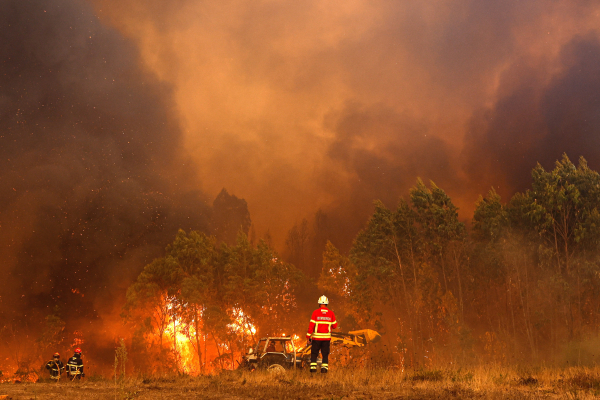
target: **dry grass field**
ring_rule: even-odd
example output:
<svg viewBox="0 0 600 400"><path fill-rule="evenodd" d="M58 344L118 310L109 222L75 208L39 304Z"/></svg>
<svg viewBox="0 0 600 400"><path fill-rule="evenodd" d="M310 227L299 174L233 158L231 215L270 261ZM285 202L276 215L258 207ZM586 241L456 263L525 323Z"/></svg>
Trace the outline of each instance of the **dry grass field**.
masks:
<svg viewBox="0 0 600 400"><path fill-rule="evenodd" d="M569 368L565 369L545 368L505 368L491 367L459 370L426 370L418 371L343 369L334 370L328 375L311 377L307 371L290 372L276 376L261 372L226 372L216 375L193 377L174 377L129 379L117 385L110 381L90 379L80 382L47 382L12 384L0 384L0 396L7 395L9 399L121 399L311 399L472 399L597 399L600 394L600 368Z"/></svg>

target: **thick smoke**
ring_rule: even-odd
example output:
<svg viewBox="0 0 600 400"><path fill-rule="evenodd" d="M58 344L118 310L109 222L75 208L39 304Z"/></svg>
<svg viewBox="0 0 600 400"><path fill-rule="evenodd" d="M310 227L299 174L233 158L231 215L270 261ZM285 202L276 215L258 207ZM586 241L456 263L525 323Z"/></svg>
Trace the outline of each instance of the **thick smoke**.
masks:
<svg viewBox="0 0 600 400"><path fill-rule="evenodd" d="M368 218L374 198L379 199L394 207L400 197L406 197L406 192L415 182L416 177L425 176L437 182L443 182L450 187L460 183L452 169L452 162L448 145L441 139L429 133L426 125L384 107L361 108L355 105L349 105L342 113L329 116L330 128L335 134L335 139L329 146L327 155L332 161L341 166L348 175L350 189L338 203L327 209L331 222L338 226L332 234L337 243L349 244L356 233ZM324 171L321 177L325 187L332 171Z"/></svg>
<svg viewBox="0 0 600 400"><path fill-rule="evenodd" d="M523 190L529 186L531 170L538 161L546 168L551 169L564 152L574 160L583 155L595 170L600 166L600 42L597 34L576 37L562 47L558 61L558 72L547 81L529 66L519 67L527 64L527 60L521 60L507 71L500 82L507 87L493 107L481 110L473 117L466 139L465 155L466 167L473 184L481 190L486 186L502 183L502 193L509 195L516 190Z"/></svg>
<svg viewBox="0 0 600 400"><path fill-rule="evenodd" d="M195 167L181 155L181 131L171 109L172 95L169 88L143 69L135 47L114 30L103 25L88 5L76 0L8 0L0 3L0 164L0 272L4 280L0 290L0 307L6 322L33 324L32 313L50 314L58 304L62 316L80 326L95 319L104 312L121 307L125 289L146 262L159 255L178 229L206 229L209 215L205 196L196 190Z"/></svg>
<svg viewBox="0 0 600 400"><path fill-rule="evenodd" d="M287 2L90 0L100 20L81 2L5 2L2 6L2 87L2 184L0 217L5 269L13 272L17 299L23 286L44 295L51 280L71 289L75 270L101 274L83 289L99 291L111 281L127 281L132 267L161 247L176 227L207 227L205 199L190 186L201 181L204 192L217 194L223 187L247 200L258 237L270 232L276 246L283 249L288 228L319 211L320 236L345 249L372 210L372 200L379 198L392 207L419 177L443 187L461 209L461 218L468 219L477 196L494 186L505 196L528 185L530 170L538 160L547 167L565 151L573 158L583 155L598 169L595 132L598 126L598 5L593 2L520 1L412 2L358 0L343 2ZM32 270L41 278L32 281Z"/></svg>
<svg viewBox="0 0 600 400"><path fill-rule="evenodd" d="M345 238L336 244L345 248L371 210L373 200L380 197L391 207L420 176L424 181L433 180L448 192L461 209L461 218L468 219L478 195L497 185L505 195L523 187L535 162L553 160L566 150L574 157L594 151L579 140L555 145L552 152L545 142L546 111L575 122L589 105L570 105L574 110L557 115L552 109L558 107L562 90L578 95L577 82L567 79L582 61L589 64L581 71L582 81L593 78L594 58L583 49L575 49L575 42L594 44L589 32L597 32L598 4L593 2L518 1L408 2L391 1L301 2L176 1L93 0L102 21L110 23L138 44L145 64L176 88L174 95L184 132L184 142L200 166L199 173L206 192L217 193L223 185L247 200L259 236L269 229L277 246L282 248L288 228L321 209L331 217L332 234Z"/></svg>

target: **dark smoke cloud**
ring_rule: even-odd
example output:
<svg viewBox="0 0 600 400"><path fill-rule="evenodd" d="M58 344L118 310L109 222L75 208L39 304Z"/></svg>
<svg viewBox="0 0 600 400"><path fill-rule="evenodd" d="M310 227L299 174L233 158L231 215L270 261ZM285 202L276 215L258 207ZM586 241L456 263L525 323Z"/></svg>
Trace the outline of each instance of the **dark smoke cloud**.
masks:
<svg viewBox="0 0 600 400"><path fill-rule="evenodd" d="M381 198L392 205L420 177L448 190L467 220L477 197L492 185L516 189L513 181L538 160L522 161L526 150L515 141L515 159L507 156L503 165L490 165L497 152L502 152L502 143L477 146L479 133L488 129L487 115L502 107L526 123L521 129L539 133L540 120L519 117L541 105L541 91L560 67L560 49L575 37L597 30L598 5L592 2L519 1L410 2L353 0L342 2L302 1L215 2L139 0L92 0L102 20L112 24L138 44L145 64L176 88L175 99L189 155L197 161L204 190L216 194L224 186L247 200L259 236L269 229L276 245L282 248L288 228L319 209L339 215L345 237L352 237L370 212L372 199ZM503 100L517 90L523 91L518 103ZM536 134L529 134L525 141L536 142Z"/></svg>
<svg viewBox="0 0 600 400"><path fill-rule="evenodd" d="M348 245L357 231L368 218L374 199L379 199L391 207L395 207L400 197L407 197L408 189L416 183L416 177L427 177L436 182L443 182L450 188L461 183L452 170L451 152L447 144L439 138L430 134L427 125L422 122L413 120L410 116L400 114L384 106L362 107L353 103L341 112L327 116L328 124L335 137L329 147L327 155L336 165L340 165L349 176L351 190L333 206L326 209L332 220L337 222L341 235L335 235L339 244ZM323 172L321 179L325 188L328 184L328 177L335 173L334 169Z"/></svg>
<svg viewBox="0 0 600 400"><path fill-rule="evenodd" d="M58 304L65 318L91 320L114 307L118 309L126 287L151 257L159 256L178 228L206 229L210 209L203 194L196 190L195 168L181 154L181 132L173 113L171 89L141 67L137 49L117 32L104 26L86 3L73 0L8 0L0 3L0 157L0 272L4 280L0 290L0 309L6 319L28 319L35 310L47 314Z"/></svg>
<svg viewBox="0 0 600 400"><path fill-rule="evenodd" d="M507 71L503 79L507 88L494 107L479 111L471 122L465 148L466 168L473 183L483 191L485 185L503 184L502 192L509 196L516 190L524 190L530 182L530 171L538 161L546 168L551 168L564 152L574 160L583 155L595 170L600 166L600 41L596 33L591 34L576 37L562 47L559 58L558 73L547 80L530 66L522 67L515 65ZM527 60L520 60L520 65L527 64Z"/></svg>
<svg viewBox="0 0 600 400"><path fill-rule="evenodd" d="M112 279L127 281L134 265L158 248L174 228L207 226L204 196L186 185L198 184L214 198L223 187L246 200L258 237L269 231L282 249L288 228L321 210L328 237L337 238L336 244L346 248L372 209L372 201L379 198L392 207L418 178L434 181L451 195L466 220L478 195L497 185L505 195L527 186L530 170L538 160L547 165L566 151L574 158L582 154L596 164L595 130L597 126L597 18L600 10L596 2L517 1L412 2L357 0L338 2L232 1L90 0L99 19L87 8L88 2L5 2L2 6L2 52L0 108L2 129L1 236L5 269L31 276L33 270L46 279L19 278L17 288L27 286L36 293L46 294L48 281L72 284L71 270L89 265L101 266L111 278L98 277L97 292Z"/></svg>

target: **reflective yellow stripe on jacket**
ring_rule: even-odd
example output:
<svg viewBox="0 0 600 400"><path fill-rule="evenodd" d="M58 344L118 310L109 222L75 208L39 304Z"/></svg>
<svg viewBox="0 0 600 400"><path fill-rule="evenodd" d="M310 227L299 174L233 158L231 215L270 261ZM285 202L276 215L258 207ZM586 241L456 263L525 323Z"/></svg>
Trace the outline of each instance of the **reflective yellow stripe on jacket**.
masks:
<svg viewBox="0 0 600 400"><path fill-rule="evenodd" d="M311 338L316 339L331 339L331 326L336 322L320 321L316 321L311 319L310 322L315 324L314 332L311 334ZM318 330L318 326L321 325L328 325L328 332L326 333L319 333Z"/></svg>

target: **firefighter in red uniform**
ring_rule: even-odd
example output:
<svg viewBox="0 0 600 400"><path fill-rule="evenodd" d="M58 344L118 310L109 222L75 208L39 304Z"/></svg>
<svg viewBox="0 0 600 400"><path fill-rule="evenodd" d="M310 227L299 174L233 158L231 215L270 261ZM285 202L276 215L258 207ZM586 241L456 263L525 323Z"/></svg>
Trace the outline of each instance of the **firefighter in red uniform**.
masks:
<svg viewBox="0 0 600 400"><path fill-rule="evenodd" d="M317 359L320 351L322 356L321 373L328 373L328 359L330 351L331 335L331 329L337 328L337 322L334 313L326 307L329 302L327 296L321 296L318 301L319 308L313 312L310 322L307 335L307 340L312 344L311 351L311 357L310 372L314 374L317 370Z"/></svg>

